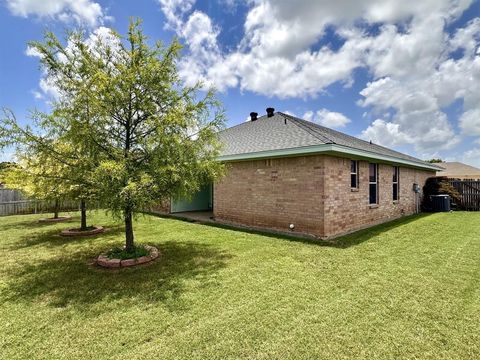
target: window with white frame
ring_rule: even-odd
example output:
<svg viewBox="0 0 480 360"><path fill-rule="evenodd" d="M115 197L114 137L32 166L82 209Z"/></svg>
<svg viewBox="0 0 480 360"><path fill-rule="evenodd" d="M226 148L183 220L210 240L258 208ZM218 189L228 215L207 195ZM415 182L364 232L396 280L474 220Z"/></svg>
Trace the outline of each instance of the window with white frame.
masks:
<svg viewBox="0 0 480 360"><path fill-rule="evenodd" d="M399 177L400 173L399 172L400 170L398 166L394 166L393 169L392 189L393 202L394 201L398 201L399 199Z"/></svg>
<svg viewBox="0 0 480 360"><path fill-rule="evenodd" d="M369 204L378 204L378 197L379 199L378 192L378 164L370 163L369 166Z"/></svg>
<svg viewBox="0 0 480 360"><path fill-rule="evenodd" d="M358 168L359 162L354 160L351 160L351 188L354 189L358 189L359 183L359 170Z"/></svg>

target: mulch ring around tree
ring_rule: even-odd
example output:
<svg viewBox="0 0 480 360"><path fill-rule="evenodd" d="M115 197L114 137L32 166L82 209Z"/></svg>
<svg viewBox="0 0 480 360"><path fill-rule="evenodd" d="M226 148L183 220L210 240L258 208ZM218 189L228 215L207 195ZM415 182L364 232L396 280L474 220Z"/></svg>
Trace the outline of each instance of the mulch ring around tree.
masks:
<svg viewBox="0 0 480 360"><path fill-rule="evenodd" d="M105 231L105 228L101 226L91 226L84 230L79 229L81 228L76 228L68 229L61 231L60 235L63 236L69 237L84 236L90 236L102 233Z"/></svg>
<svg viewBox="0 0 480 360"><path fill-rule="evenodd" d="M53 218L43 218L38 220L39 223L53 223L67 221L73 218L70 216L59 216L61 217Z"/></svg>
<svg viewBox="0 0 480 360"><path fill-rule="evenodd" d="M109 258L107 253L104 253L99 256L96 261L97 265L106 268L116 268L129 267L147 263L151 262L159 257L159 252L157 248L148 245L144 245L144 248L148 251L147 255L136 258L127 259Z"/></svg>

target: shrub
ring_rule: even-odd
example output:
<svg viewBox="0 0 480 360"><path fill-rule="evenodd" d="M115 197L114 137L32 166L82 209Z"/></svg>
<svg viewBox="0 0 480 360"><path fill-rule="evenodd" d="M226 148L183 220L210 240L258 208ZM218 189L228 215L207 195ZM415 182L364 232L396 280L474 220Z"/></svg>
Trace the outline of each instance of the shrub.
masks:
<svg viewBox="0 0 480 360"><path fill-rule="evenodd" d="M145 247L140 245L141 246L135 246L133 250L134 251L128 251L124 248L115 248L111 250L107 253L107 257L111 259L120 259L122 260L140 258L138 257L146 256L150 253L149 252Z"/></svg>
<svg viewBox="0 0 480 360"><path fill-rule="evenodd" d="M432 177L427 179L425 184L423 188L423 195L422 209L425 211L432 211L432 205L430 199L430 195L438 195L445 194L450 196L453 201L458 202L461 198L460 194L448 181L448 177Z"/></svg>

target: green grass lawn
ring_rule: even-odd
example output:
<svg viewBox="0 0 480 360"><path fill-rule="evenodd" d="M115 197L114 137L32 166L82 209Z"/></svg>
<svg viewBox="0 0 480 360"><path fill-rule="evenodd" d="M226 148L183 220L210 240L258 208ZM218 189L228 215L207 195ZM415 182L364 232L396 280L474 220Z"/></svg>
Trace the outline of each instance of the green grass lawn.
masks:
<svg viewBox="0 0 480 360"><path fill-rule="evenodd" d="M122 242L122 228L103 213L91 213L92 224L109 226L109 232L93 238L61 238L56 234L76 222L44 225L35 222L40 216L0 217L0 359L267 359L480 359L480 213L457 212L410 217L341 238L335 245L253 234L149 216L142 217L135 223L138 242L158 246L162 257L150 265L111 271L95 268L90 262L100 253Z"/></svg>

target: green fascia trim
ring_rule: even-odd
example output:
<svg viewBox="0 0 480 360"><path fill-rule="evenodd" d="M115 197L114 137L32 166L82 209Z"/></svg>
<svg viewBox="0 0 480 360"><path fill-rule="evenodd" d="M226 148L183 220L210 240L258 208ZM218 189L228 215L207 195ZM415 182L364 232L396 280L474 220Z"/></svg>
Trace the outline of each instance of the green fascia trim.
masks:
<svg viewBox="0 0 480 360"><path fill-rule="evenodd" d="M239 154L219 156L219 160L225 162L261 159L279 157L287 157L314 154L329 153L333 155L337 154L362 159L376 160L377 161L403 165L411 167L431 170L436 171L442 170L440 167L426 163L422 164L414 161L399 158L391 156L378 154L368 151L357 149L335 144L323 144L304 147L273 150L259 152Z"/></svg>
<svg viewBox="0 0 480 360"><path fill-rule="evenodd" d="M305 147L293 148L280 149L249 153L229 155L220 156L219 160L225 162L243 160L260 159L276 157L284 157L307 154L311 154L320 153L328 151L331 151L331 144L327 144L323 145L317 145Z"/></svg>

